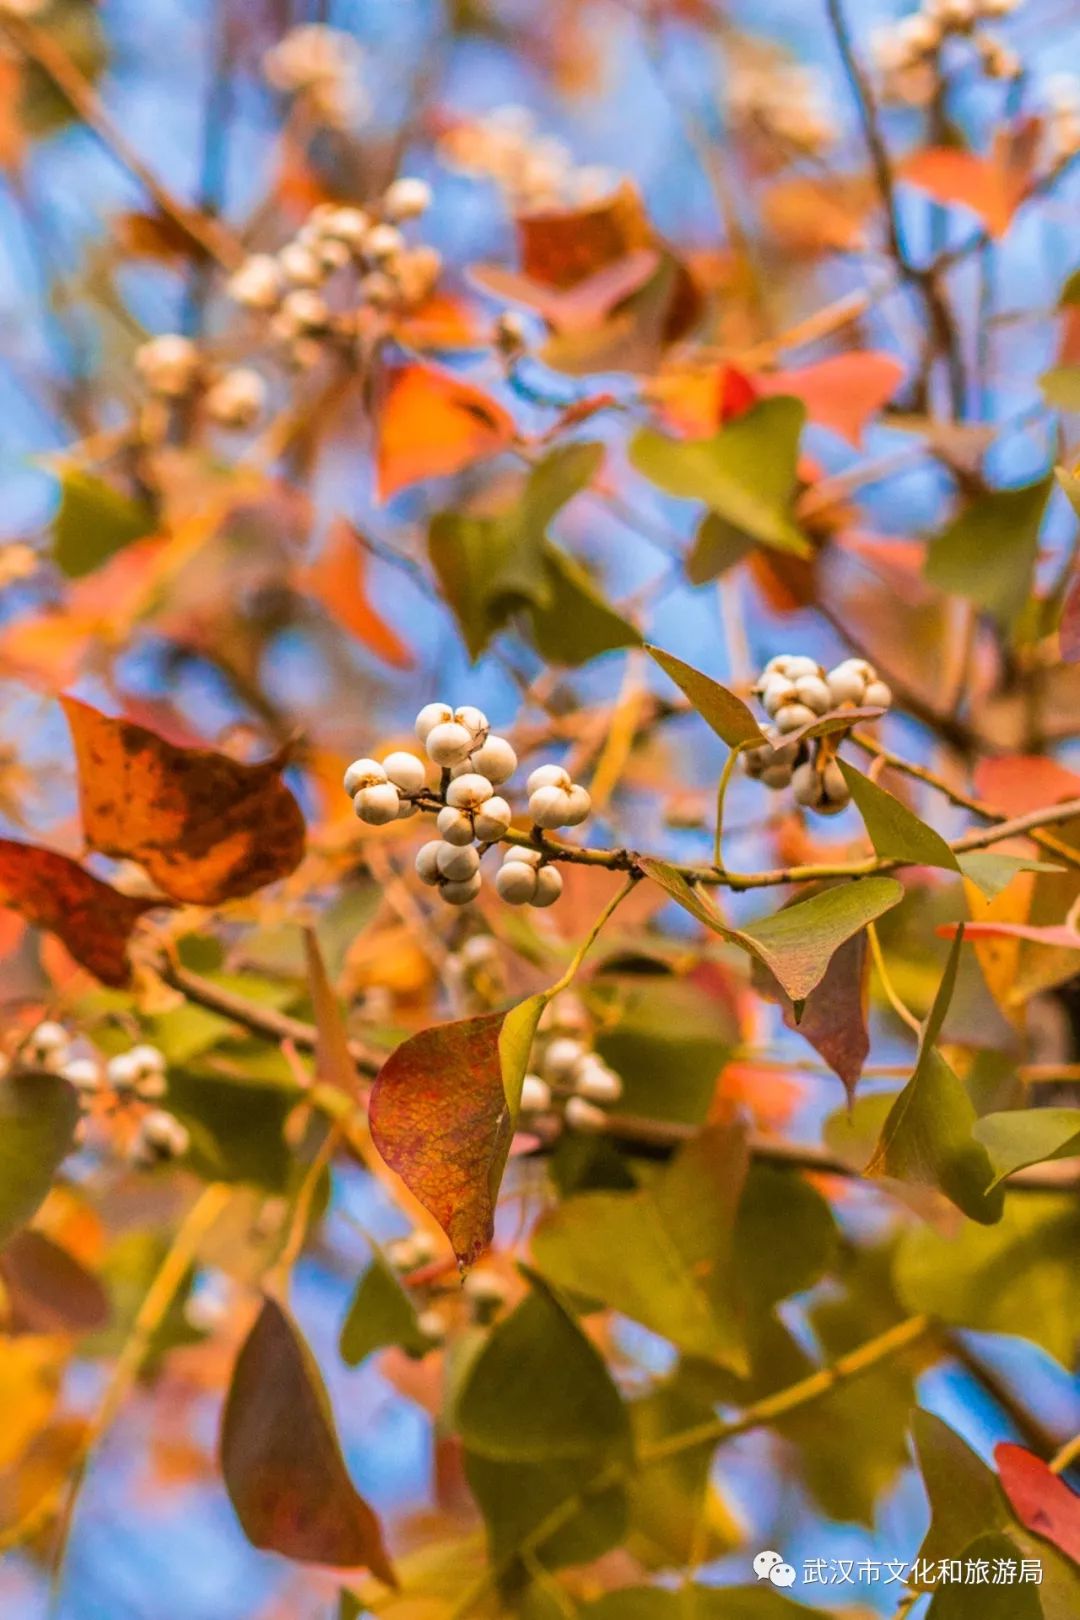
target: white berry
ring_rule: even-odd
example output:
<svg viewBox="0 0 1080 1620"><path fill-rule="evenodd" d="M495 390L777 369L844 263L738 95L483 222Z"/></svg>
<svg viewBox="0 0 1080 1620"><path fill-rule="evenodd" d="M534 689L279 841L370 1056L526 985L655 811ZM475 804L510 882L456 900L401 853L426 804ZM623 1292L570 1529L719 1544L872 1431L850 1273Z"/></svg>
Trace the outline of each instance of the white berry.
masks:
<svg viewBox="0 0 1080 1620"><path fill-rule="evenodd" d="M277 260L268 254L256 254L247 258L229 280L227 290L231 298L244 307L265 312L275 309L283 292L283 276Z"/></svg>
<svg viewBox="0 0 1080 1620"><path fill-rule="evenodd" d="M512 819L511 807L504 798L493 796L485 802L481 809L474 815L473 824L476 837L483 843L490 843L501 839L509 829Z"/></svg>
<svg viewBox="0 0 1080 1620"><path fill-rule="evenodd" d="M886 709L891 706L893 697L892 691L887 684L879 680L873 680L866 687L863 701L868 706Z"/></svg>
<svg viewBox="0 0 1080 1620"><path fill-rule="evenodd" d="M573 814L573 803L569 790L555 786L544 786L531 793L529 800L529 812L535 824L542 828L550 830L567 825L569 816Z"/></svg>
<svg viewBox="0 0 1080 1620"><path fill-rule="evenodd" d="M837 666L827 674L826 681L834 708L848 704L861 707L866 686L866 680L861 670L851 661L847 661Z"/></svg>
<svg viewBox="0 0 1080 1620"><path fill-rule="evenodd" d="M567 791L573 785L569 774L562 766L547 764L533 769L526 782L526 792L531 795L543 787L557 787Z"/></svg>
<svg viewBox="0 0 1080 1620"><path fill-rule="evenodd" d="M538 1075L530 1073L525 1075L522 1086L520 1105L523 1112L544 1112L551 1108L551 1090L547 1083Z"/></svg>
<svg viewBox="0 0 1080 1620"><path fill-rule="evenodd" d="M386 778L402 793L412 795L419 793L425 787L426 773L423 762L413 754L400 750L389 755L382 763Z"/></svg>
<svg viewBox="0 0 1080 1620"><path fill-rule="evenodd" d="M436 863L440 876L452 882L465 882L479 872L480 859L476 850L472 845L461 847L443 841L436 855Z"/></svg>
<svg viewBox="0 0 1080 1620"><path fill-rule="evenodd" d="M532 901L536 893L538 873L536 868L522 861L511 861L501 866L495 877L495 888L501 899L512 905L524 905Z"/></svg>
<svg viewBox="0 0 1080 1620"><path fill-rule="evenodd" d="M351 763L347 769L344 778L344 790L351 797L362 788L388 781L387 773L384 766L373 759L361 758Z"/></svg>
<svg viewBox="0 0 1080 1620"><path fill-rule="evenodd" d="M516 754L508 740L490 733L484 742L470 756L469 767L487 778L495 786L508 780L516 770L518 762Z"/></svg>
<svg viewBox="0 0 1080 1620"><path fill-rule="evenodd" d="M445 841L456 846L463 847L472 843L476 835L472 816L468 812L447 805L437 814L436 825L441 838Z"/></svg>
<svg viewBox="0 0 1080 1620"><path fill-rule="evenodd" d="M417 875L424 884L433 887L438 885L440 876L437 859L438 853L442 846L442 840L432 840L425 843L417 853L414 864Z"/></svg>
<svg viewBox="0 0 1080 1620"><path fill-rule="evenodd" d="M577 1070L587 1055L587 1049L582 1041L568 1036L560 1036L550 1043L544 1056L544 1067L546 1075L552 1080L568 1082L576 1078Z"/></svg>
<svg viewBox="0 0 1080 1620"><path fill-rule="evenodd" d="M476 748L480 747L489 736L490 724L487 717L482 710L472 705L465 705L455 710L453 718L471 734Z"/></svg>
<svg viewBox="0 0 1080 1620"><path fill-rule="evenodd" d="M800 730L805 726L812 724L818 717L810 708L799 702L784 704L775 714L776 726L781 733L788 733Z"/></svg>
<svg viewBox="0 0 1080 1620"><path fill-rule="evenodd" d="M446 799L447 804L459 809L476 810L494 795L491 782L485 777L475 772L469 772L453 779L447 788Z"/></svg>
<svg viewBox="0 0 1080 1620"><path fill-rule="evenodd" d="M536 874L536 887L529 904L537 908L546 908L555 903L563 893L563 879L560 871L554 865L545 865L538 868Z"/></svg>
<svg viewBox="0 0 1080 1620"><path fill-rule="evenodd" d="M436 724L425 739L425 746L430 758L437 764L444 767L450 767L465 760L473 745L472 735L465 727L453 721Z"/></svg>
<svg viewBox="0 0 1080 1620"><path fill-rule="evenodd" d="M826 682L820 675L799 676L795 684L797 700L818 715L826 714L831 706L831 692Z"/></svg>
<svg viewBox="0 0 1080 1620"><path fill-rule="evenodd" d="M604 1131L607 1127L607 1119L604 1111L582 1097L574 1096L567 1100L565 1111L565 1120L567 1125L576 1131L593 1134Z"/></svg>
<svg viewBox="0 0 1080 1620"><path fill-rule="evenodd" d="M448 705L434 702L426 705L419 711L414 724L415 735L421 743L425 743L432 730L437 726L453 721L453 712Z"/></svg>
<svg viewBox="0 0 1080 1620"><path fill-rule="evenodd" d="M585 821L591 813L592 807L591 798L587 790L579 784L573 784L567 795L569 802L564 825L575 826Z"/></svg>
<svg viewBox="0 0 1080 1620"><path fill-rule="evenodd" d="M361 788L353 797L354 810L359 818L367 824L375 826L385 825L397 819L399 813L400 801L397 790L391 783L383 782Z"/></svg>
<svg viewBox="0 0 1080 1620"><path fill-rule="evenodd" d="M481 875L478 870L472 877L461 881L447 881L440 888L440 896L446 903L457 906L467 904L478 895L482 882Z"/></svg>
<svg viewBox="0 0 1080 1620"><path fill-rule="evenodd" d="M594 1054L589 1054L579 1066L574 1082L577 1093L595 1103L610 1103L618 1101L622 1097L623 1087L620 1077L616 1074Z"/></svg>
<svg viewBox="0 0 1080 1620"><path fill-rule="evenodd" d="M384 195L382 206L387 217L399 221L418 217L428 210L432 201L432 191L430 185L422 179L411 177L401 177L391 184Z"/></svg>

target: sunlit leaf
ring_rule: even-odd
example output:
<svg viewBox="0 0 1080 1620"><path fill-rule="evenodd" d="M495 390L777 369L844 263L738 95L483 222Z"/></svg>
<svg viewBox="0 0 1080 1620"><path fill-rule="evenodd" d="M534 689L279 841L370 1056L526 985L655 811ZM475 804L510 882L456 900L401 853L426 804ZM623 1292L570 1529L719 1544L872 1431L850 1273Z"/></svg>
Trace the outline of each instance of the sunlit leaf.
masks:
<svg viewBox="0 0 1080 1620"><path fill-rule="evenodd" d="M836 950L821 981L798 1010L763 963L755 963L752 980L757 991L780 1004L785 1025L805 1038L843 1082L850 1100L853 1096L871 1045L867 1028L868 958L865 933L859 932Z"/></svg>
<svg viewBox="0 0 1080 1620"><path fill-rule="evenodd" d="M1016 488L992 491L977 497L932 541L927 555L926 578L941 589L964 597L994 617L1003 628L1010 628L1021 614L1030 594L1043 516L1054 481L1049 477Z"/></svg>
<svg viewBox="0 0 1080 1620"><path fill-rule="evenodd" d="M61 853L0 838L0 905L12 908L32 924L56 935L78 963L107 985L118 988L128 984L132 975L127 946L138 919L160 902L125 896Z"/></svg>
<svg viewBox="0 0 1080 1620"><path fill-rule="evenodd" d="M958 969L962 935L957 935L933 1005L924 1026L918 1059L911 1079L894 1102L865 1173L937 1188L973 1220L990 1224L1001 1218L1004 1201L1001 1189L989 1191L995 1177L986 1149L972 1136L977 1114L964 1085L935 1047L952 997Z"/></svg>
<svg viewBox="0 0 1080 1620"><path fill-rule="evenodd" d="M732 1236L747 1163L742 1134L713 1127L682 1149L669 1168L646 1188L634 1193L584 1193L568 1199L542 1218L533 1235L532 1252L536 1267L556 1285L628 1315L689 1353L738 1370L745 1366L742 1332L732 1287Z"/></svg>
<svg viewBox="0 0 1080 1620"><path fill-rule="evenodd" d="M675 656L657 647L647 646L646 651L683 692L694 708L706 721L714 732L732 748L766 742L764 736L751 711L734 693Z"/></svg>
<svg viewBox="0 0 1080 1620"><path fill-rule="evenodd" d="M710 510L755 541L801 557L811 556L812 546L791 517L800 436L805 419L805 408L798 400L782 397L763 401L726 425L712 438L701 440L673 440L651 429L640 429L630 444L630 460L638 471L669 494L704 503Z"/></svg>
<svg viewBox="0 0 1080 1620"><path fill-rule="evenodd" d="M462 1265L472 1264L490 1243L498 1188L509 1151L531 1040L544 1005L543 996L532 996L507 1013L486 1014L421 1031L398 1047L380 1070L370 1098L371 1135L380 1154L445 1231Z"/></svg>
<svg viewBox="0 0 1080 1620"><path fill-rule="evenodd" d="M248 1539L257 1547L300 1561L342 1568L367 1567L387 1584L396 1585L377 1517L352 1484L340 1450L328 1397L315 1359L292 1319L276 1301L267 1297L236 1362L224 1412L221 1439L222 1468L230 1499Z"/></svg>
<svg viewBox="0 0 1080 1620"><path fill-rule="evenodd" d="M513 1312L498 1323L469 1368L468 1378L456 1402L456 1419L464 1443L471 1452L496 1461L525 1463L594 1458L626 1458L630 1450L629 1416L601 1356L553 1290L543 1280L531 1275L531 1291Z"/></svg>
<svg viewBox="0 0 1080 1620"><path fill-rule="evenodd" d="M447 372L419 364L406 364L389 372L378 412L377 482L380 500L388 500L402 489L423 479L454 475L480 460L505 450L514 438L514 423L508 412L486 393Z"/></svg>
<svg viewBox="0 0 1080 1620"><path fill-rule="evenodd" d="M1027 1166L1080 1155L1080 1108L1035 1108L988 1114L976 1122L974 1134L987 1150L998 1181Z"/></svg>
<svg viewBox="0 0 1080 1620"><path fill-rule="evenodd" d="M107 717L78 699L62 700L76 748L84 832L89 845L103 853L138 861L166 894L183 901L210 905L250 893L293 872L304 852L305 828L300 808L281 777L282 757L249 766L209 749L179 747L134 722Z"/></svg>
<svg viewBox="0 0 1080 1620"><path fill-rule="evenodd" d="M862 816L877 855L909 863L959 870L957 858L941 835L922 821L900 800L842 759L837 759L838 764L857 808Z"/></svg>
<svg viewBox="0 0 1080 1620"><path fill-rule="evenodd" d="M73 578L92 572L116 552L152 533L157 525L150 510L91 474L70 467L62 472L60 505L53 523L53 552L59 566L66 575Z"/></svg>
<svg viewBox="0 0 1080 1620"><path fill-rule="evenodd" d="M72 1148L79 1111L76 1095L71 1086L55 1075L35 1072L15 1073L0 1077L0 1246L29 1221L46 1196L57 1169Z"/></svg>

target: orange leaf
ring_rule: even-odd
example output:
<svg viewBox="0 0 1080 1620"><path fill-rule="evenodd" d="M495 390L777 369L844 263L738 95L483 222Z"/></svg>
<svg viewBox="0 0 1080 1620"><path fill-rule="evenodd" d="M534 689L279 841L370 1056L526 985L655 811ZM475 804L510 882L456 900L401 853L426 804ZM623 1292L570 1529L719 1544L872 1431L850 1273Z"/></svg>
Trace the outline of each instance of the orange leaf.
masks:
<svg viewBox="0 0 1080 1620"><path fill-rule="evenodd" d="M282 757L246 766L208 748L180 748L131 721L109 718L78 699L62 699L75 745L85 834L89 844L104 853L138 861L166 894L183 901L209 905L248 894L293 872L304 852L305 826L298 804L281 779Z"/></svg>
<svg viewBox="0 0 1080 1620"><path fill-rule="evenodd" d="M346 520L340 519L333 524L318 558L297 569L293 579L298 589L316 598L335 621L385 662L397 668L410 668L413 662L411 651L372 606L365 589L366 557L358 534Z"/></svg>
<svg viewBox="0 0 1080 1620"><path fill-rule="evenodd" d="M377 462L378 497L384 501L410 484L432 477L454 475L479 459L499 453L511 443L516 428L508 412L490 396L446 372L414 363L391 370L379 414Z"/></svg>
<svg viewBox="0 0 1080 1620"><path fill-rule="evenodd" d="M355 1489L342 1456L327 1395L317 1363L292 1319L275 1300L267 1298L238 1357L225 1407L221 1439L222 1468L229 1496L246 1535L254 1546L300 1561L342 1568L368 1567L386 1585L397 1585L376 1515Z"/></svg>
<svg viewBox="0 0 1080 1620"><path fill-rule="evenodd" d="M915 154L900 167L900 176L943 204L962 204L978 214L992 237L1004 236L1018 207L1030 188L1041 125L1038 120L1027 120L1015 128L998 131L989 157L950 148L931 147Z"/></svg>
<svg viewBox="0 0 1080 1620"><path fill-rule="evenodd" d="M472 279L487 292L503 300L521 304L541 314L555 332L565 335L587 332L602 324L618 306L640 290L656 271L660 263L660 254L654 249L641 248L614 262L604 265L568 288L562 289L525 275L496 266L480 266L471 270Z"/></svg>
<svg viewBox="0 0 1080 1620"><path fill-rule="evenodd" d="M981 761L974 772L976 794L994 808L1010 816L1021 815L1066 800L1080 796L1080 775L1054 760L1045 756L1011 755Z"/></svg>
<svg viewBox="0 0 1080 1620"><path fill-rule="evenodd" d="M19 170L26 147L26 135L20 115L22 104L23 66L17 54L5 52L0 58L0 167L10 173Z"/></svg>
<svg viewBox="0 0 1080 1620"><path fill-rule="evenodd" d="M810 419L821 426L829 428L858 448L866 426L896 391L905 374L905 367L892 356L880 352L858 351L835 356L809 366L754 377L754 384L761 395L794 395L805 402Z"/></svg>
<svg viewBox="0 0 1080 1620"><path fill-rule="evenodd" d="M75 959L102 982L115 988L129 984L131 971L126 947L138 917L162 902L127 897L100 880L64 854L2 838L0 842L0 904L15 909L30 923L57 935Z"/></svg>
<svg viewBox="0 0 1080 1620"><path fill-rule="evenodd" d="M623 260L635 250L654 246L654 233L637 188L627 180L602 201L580 208L535 212L519 216L516 223L523 272L528 278L550 287L566 289Z"/></svg>

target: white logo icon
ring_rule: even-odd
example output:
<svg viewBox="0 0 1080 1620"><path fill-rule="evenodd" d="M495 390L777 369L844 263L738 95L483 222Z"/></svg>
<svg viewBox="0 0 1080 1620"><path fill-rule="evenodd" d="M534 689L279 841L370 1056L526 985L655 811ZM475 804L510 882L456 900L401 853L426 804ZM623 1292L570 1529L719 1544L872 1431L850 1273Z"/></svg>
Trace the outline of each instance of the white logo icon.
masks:
<svg viewBox="0 0 1080 1620"><path fill-rule="evenodd" d="M768 1580L775 1586L783 1588L791 1587L797 1579L795 1568L784 1561L782 1555L773 1550L767 1550L758 1554L753 1561L753 1567L758 1580Z"/></svg>

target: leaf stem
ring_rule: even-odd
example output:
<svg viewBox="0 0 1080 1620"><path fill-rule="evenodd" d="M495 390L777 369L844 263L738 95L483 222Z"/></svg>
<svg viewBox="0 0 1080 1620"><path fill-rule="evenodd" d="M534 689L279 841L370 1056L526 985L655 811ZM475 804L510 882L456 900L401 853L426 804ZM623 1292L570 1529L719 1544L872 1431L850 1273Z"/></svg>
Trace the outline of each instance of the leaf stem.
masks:
<svg viewBox="0 0 1080 1620"><path fill-rule="evenodd" d="M714 849L714 865L719 872L723 872L722 847L724 809L728 788L743 749L736 747L730 750L719 779L717 792Z"/></svg>
<svg viewBox="0 0 1080 1620"><path fill-rule="evenodd" d="M875 923L867 923L867 935L876 972L887 999L898 1017L914 1031L917 1037L921 1039L922 1027L919 1020L904 1003L894 986L885 960Z"/></svg>
<svg viewBox="0 0 1080 1620"><path fill-rule="evenodd" d="M610 918L640 880L640 873L631 873L622 887L606 905L586 937L573 956L567 968L558 981L543 992L545 999L549 1001L571 984L589 951Z"/></svg>

